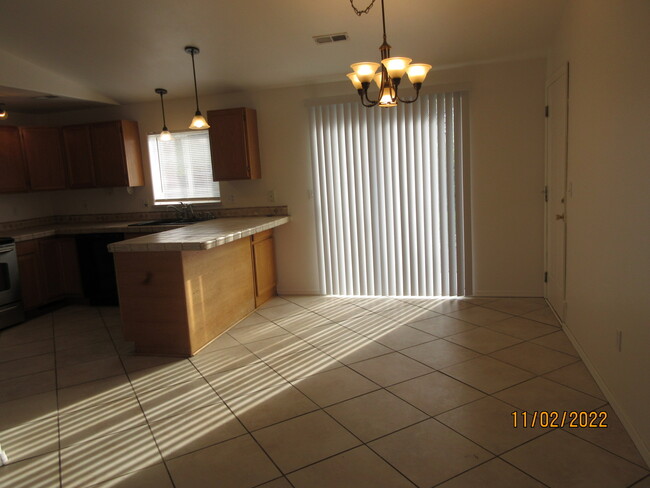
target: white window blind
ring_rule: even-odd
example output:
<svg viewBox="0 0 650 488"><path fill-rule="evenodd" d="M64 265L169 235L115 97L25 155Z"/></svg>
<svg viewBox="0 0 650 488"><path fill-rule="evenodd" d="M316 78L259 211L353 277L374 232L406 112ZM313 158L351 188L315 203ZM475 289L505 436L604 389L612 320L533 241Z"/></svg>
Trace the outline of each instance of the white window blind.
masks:
<svg viewBox="0 0 650 488"><path fill-rule="evenodd" d="M322 290L325 294L383 296L456 296L465 293L463 218L462 120L462 93L422 95L414 104L401 104L396 108L364 108L358 102L310 107L312 154Z"/></svg>
<svg viewBox="0 0 650 488"><path fill-rule="evenodd" d="M169 141L160 141L158 134L148 135L148 141L155 203L176 203L181 201L190 203L211 202L219 201L219 184L212 181L211 157L208 131L189 131L187 132L177 132L173 134L173 139Z"/></svg>

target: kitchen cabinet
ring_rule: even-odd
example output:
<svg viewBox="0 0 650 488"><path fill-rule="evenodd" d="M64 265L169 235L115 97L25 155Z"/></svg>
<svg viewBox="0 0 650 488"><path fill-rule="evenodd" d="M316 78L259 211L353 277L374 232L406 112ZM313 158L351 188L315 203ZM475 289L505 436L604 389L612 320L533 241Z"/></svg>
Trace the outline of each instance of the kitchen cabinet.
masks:
<svg viewBox="0 0 650 488"><path fill-rule="evenodd" d="M260 160L256 111L249 108L237 108L233 109L217 110L208 111L209 135L212 161L213 181L257 179L261 178Z"/></svg>
<svg viewBox="0 0 650 488"><path fill-rule="evenodd" d="M81 125L67 126L62 128L63 139L66 157L69 188L89 188L95 186L94 162L92 148L89 125L85 124Z"/></svg>
<svg viewBox="0 0 650 488"><path fill-rule="evenodd" d="M49 127L21 127L20 131L22 146L29 177L29 182L31 190L54 190L66 188L66 172L61 140L61 134L59 128Z"/></svg>
<svg viewBox="0 0 650 488"><path fill-rule="evenodd" d="M19 128L11 126L0 126L0 173L2 176L0 179L0 192L16 192L28 190L27 175L21 145Z"/></svg>
<svg viewBox="0 0 650 488"><path fill-rule="evenodd" d="M95 178L95 186L100 187L144 186L144 180L139 133L137 122L124 120L90 124L89 127Z"/></svg>
<svg viewBox="0 0 650 488"><path fill-rule="evenodd" d="M82 295L81 282L75 240L70 237L56 237L17 242L16 246L22 293L23 303L26 310L33 309L65 297Z"/></svg>
<svg viewBox="0 0 650 488"><path fill-rule="evenodd" d="M194 354L211 341L250 313L259 305L275 294L276 281L272 230L267 230L206 249L169 251L132 250L139 245L133 244L130 250L119 250L113 247L124 338L135 343L136 353L189 357Z"/></svg>
<svg viewBox="0 0 650 488"><path fill-rule="evenodd" d="M258 307L272 297L276 295L276 271L274 255L274 251L273 230L268 230L253 235L251 244L254 272L255 306Z"/></svg>
<svg viewBox="0 0 650 488"><path fill-rule="evenodd" d="M25 310L29 310L38 307L44 303L44 298L41 268L41 261L39 253L38 240L16 242L17 258L20 276L22 297Z"/></svg>

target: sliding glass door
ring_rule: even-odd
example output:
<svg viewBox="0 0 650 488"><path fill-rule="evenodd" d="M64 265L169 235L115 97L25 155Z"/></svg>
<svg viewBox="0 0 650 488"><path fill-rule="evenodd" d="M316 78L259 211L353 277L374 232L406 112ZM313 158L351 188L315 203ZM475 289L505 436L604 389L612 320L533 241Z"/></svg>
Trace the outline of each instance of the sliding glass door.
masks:
<svg viewBox="0 0 650 488"><path fill-rule="evenodd" d="M389 109L367 109L354 102L310 107L312 155L322 291L326 294L384 296L447 296L464 295L466 288L464 211L466 206L463 194L464 187L462 118L464 98L462 93L422 95L416 103Z"/></svg>

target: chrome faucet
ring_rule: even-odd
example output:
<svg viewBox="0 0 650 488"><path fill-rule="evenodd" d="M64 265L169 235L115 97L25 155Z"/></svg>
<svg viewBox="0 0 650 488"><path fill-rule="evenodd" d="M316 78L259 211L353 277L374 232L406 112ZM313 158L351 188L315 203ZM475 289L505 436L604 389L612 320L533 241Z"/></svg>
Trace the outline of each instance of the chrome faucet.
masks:
<svg viewBox="0 0 650 488"><path fill-rule="evenodd" d="M179 217L183 220L190 220L195 218L194 209L191 204L186 204L182 202L179 202L179 205L167 205L176 211L178 217Z"/></svg>

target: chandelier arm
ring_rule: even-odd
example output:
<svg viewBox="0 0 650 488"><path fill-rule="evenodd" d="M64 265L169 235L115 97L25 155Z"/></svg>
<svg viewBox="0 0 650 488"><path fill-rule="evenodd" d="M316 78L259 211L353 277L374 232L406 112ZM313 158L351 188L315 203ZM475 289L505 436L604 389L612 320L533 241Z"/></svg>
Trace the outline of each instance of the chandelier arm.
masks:
<svg viewBox="0 0 650 488"><path fill-rule="evenodd" d="M399 97L396 92L396 97L400 102L405 103L413 103L418 100L421 86L423 84L419 83L413 84L416 91L416 94L415 98L408 100L404 100Z"/></svg>
<svg viewBox="0 0 650 488"><path fill-rule="evenodd" d="M359 91L363 93L359 93L361 100L363 106L368 108L376 106L379 103L380 99L374 100L369 99L367 91L367 86L365 89L359 90ZM365 96L365 100L364 102L364 98ZM365 102L367 101L368 103Z"/></svg>

